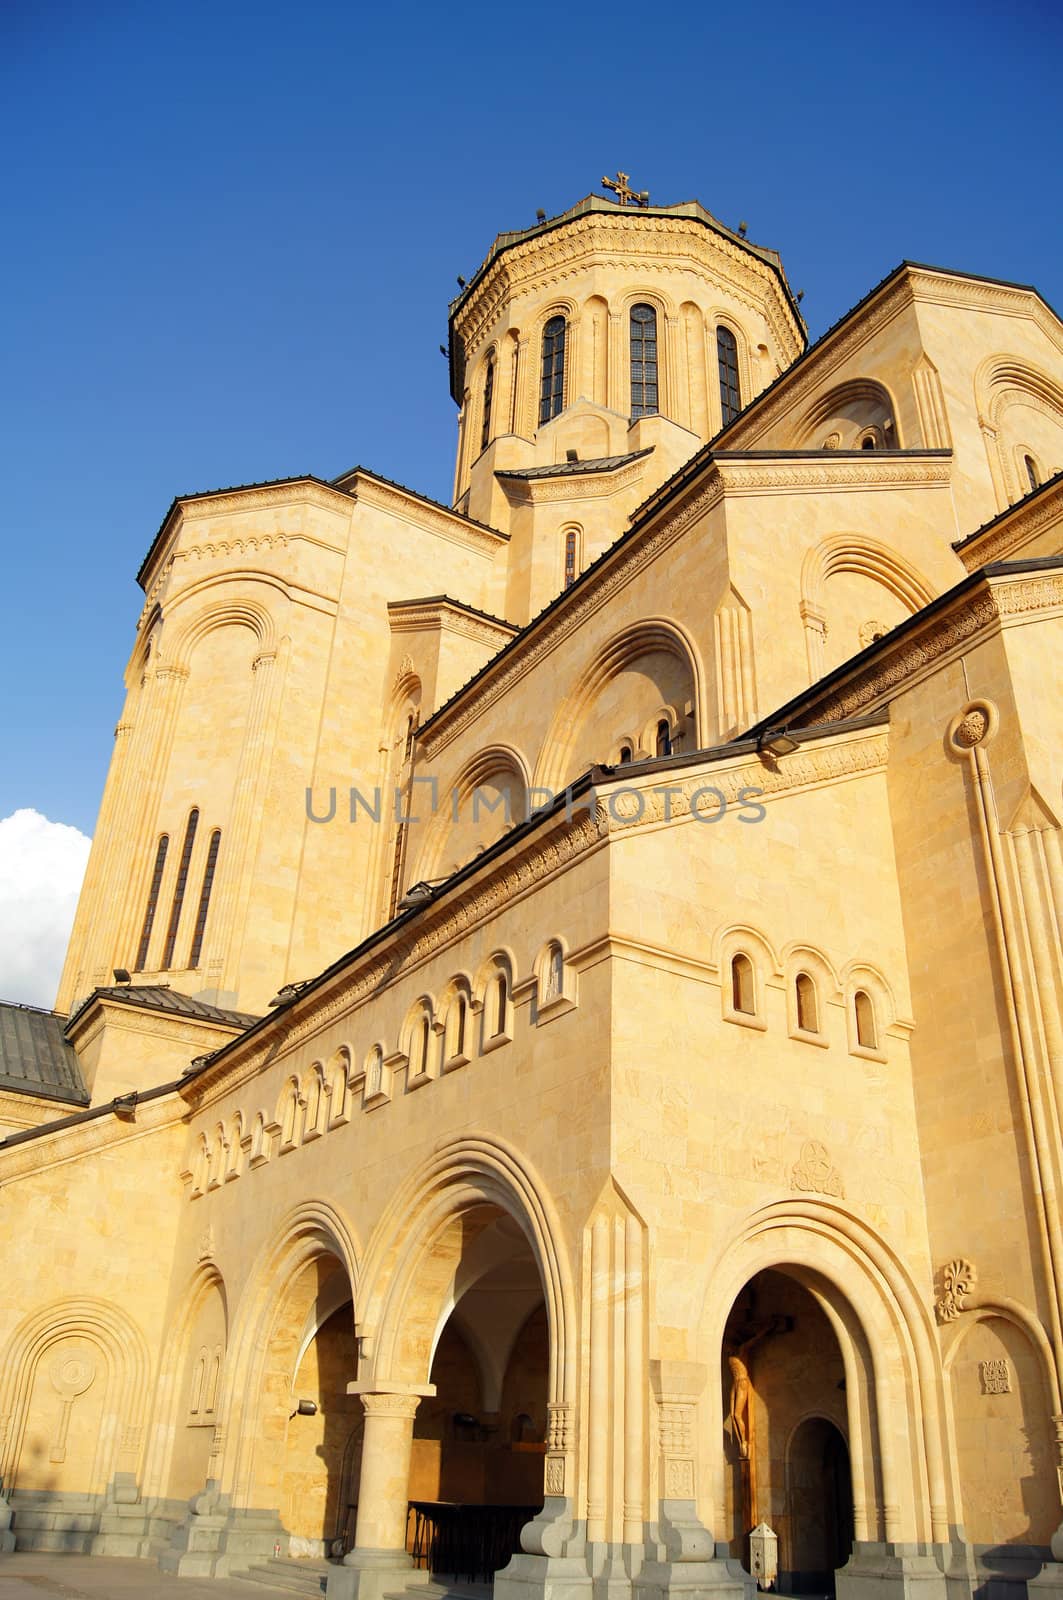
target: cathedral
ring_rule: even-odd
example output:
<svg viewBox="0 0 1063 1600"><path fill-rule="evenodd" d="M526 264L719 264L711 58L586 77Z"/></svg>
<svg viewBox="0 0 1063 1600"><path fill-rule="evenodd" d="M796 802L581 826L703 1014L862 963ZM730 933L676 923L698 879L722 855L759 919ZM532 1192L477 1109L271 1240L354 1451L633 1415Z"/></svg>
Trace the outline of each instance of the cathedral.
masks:
<svg viewBox="0 0 1063 1600"><path fill-rule="evenodd" d="M121 716L55 1012L0 1006L0 1176L4 1218L0 1315L0 1548L136 1557L179 1575L228 1576L329 1600L491 1595L497 1600L749 1600L754 1592L898 1600L1063 1600L1063 853L1063 322L1034 288L903 261L813 345L779 257L692 202L657 206L620 176L560 215L499 236L450 307L446 352L458 423L453 503L440 504L366 468L179 495L148 544Z"/></svg>

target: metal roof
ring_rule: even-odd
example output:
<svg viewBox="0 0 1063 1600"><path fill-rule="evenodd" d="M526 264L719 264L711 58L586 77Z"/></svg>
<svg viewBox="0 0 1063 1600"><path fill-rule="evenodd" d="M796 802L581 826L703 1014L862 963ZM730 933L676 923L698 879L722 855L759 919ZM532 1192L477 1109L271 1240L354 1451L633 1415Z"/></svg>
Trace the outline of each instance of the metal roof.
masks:
<svg viewBox="0 0 1063 1600"><path fill-rule="evenodd" d="M165 987L152 985L124 984L97 988L82 1004L75 1015L79 1015L93 1000L100 999L125 1004L138 1008L186 1017L244 1030L260 1020L257 1015L241 1013L216 1006Z"/></svg>
<svg viewBox="0 0 1063 1600"><path fill-rule="evenodd" d="M567 461L547 466L522 469L496 469L495 477L530 481L568 476L611 472L652 453L653 446L638 451L621 455L583 460Z"/></svg>
<svg viewBox="0 0 1063 1600"><path fill-rule="evenodd" d="M57 1013L19 1004L0 1002L0 1088L78 1104L87 1104L89 1099L74 1050L63 1036L67 1018Z"/></svg>

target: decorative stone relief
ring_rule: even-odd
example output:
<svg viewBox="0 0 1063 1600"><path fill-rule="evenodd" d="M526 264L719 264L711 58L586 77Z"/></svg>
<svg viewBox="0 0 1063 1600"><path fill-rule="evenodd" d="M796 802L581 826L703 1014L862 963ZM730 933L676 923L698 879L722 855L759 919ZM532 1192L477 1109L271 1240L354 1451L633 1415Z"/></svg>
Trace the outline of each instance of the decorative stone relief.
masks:
<svg viewBox="0 0 1063 1600"><path fill-rule="evenodd" d="M212 1225L208 1225L201 1236L198 1249L198 1260L212 1259L215 1253L216 1245L214 1230Z"/></svg>
<svg viewBox="0 0 1063 1600"><path fill-rule="evenodd" d="M799 1161L794 1164L791 1173L791 1188L799 1192L824 1194L837 1198L844 1198L844 1186L841 1176L833 1166L827 1149L820 1141L808 1140L802 1146Z"/></svg>
<svg viewBox="0 0 1063 1600"><path fill-rule="evenodd" d="M695 1406L693 1401L662 1400L658 1404L658 1437L661 1460L662 1492L664 1498L674 1500L692 1500L695 1496L693 1430Z"/></svg>
<svg viewBox="0 0 1063 1600"><path fill-rule="evenodd" d="M545 1488L548 1495L565 1495L567 1491L567 1457L572 1448L573 1436L573 1408L571 1402L549 1402L547 1409L547 1454L545 1466Z"/></svg>
<svg viewBox="0 0 1063 1600"><path fill-rule="evenodd" d="M977 1272L975 1266L968 1260L957 1258L945 1264L941 1270L942 1292L934 1305L938 1321L942 1324L956 1320L966 1308L965 1299L973 1290L977 1282Z"/></svg>
<svg viewBox="0 0 1063 1600"><path fill-rule="evenodd" d="M66 1460L66 1446L70 1417L75 1400L90 1388L96 1376L96 1363L87 1351L68 1351L54 1360L49 1370L50 1381L62 1401L56 1431L49 1453L49 1460L55 1464Z"/></svg>
<svg viewBox="0 0 1063 1600"><path fill-rule="evenodd" d="M870 619L862 624L859 629L859 642L862 649L867 647L881 638L890 630L885 623L875 619Z"/></svg>
<svg viewBox="0 0 1063 1600"><path fill-rule="evenodd" d="M983 1394L1011 1393L1010 1369L1006 1358L984 1360L979 1363Z"/></svg>
<svg viewBox="0 0 1063 1600"><path fill-rule="evenodd" d="M362 1393L360 1398L367 1417L377 1416L414 1418L420 1402L420 1396L400 1393Z"/></svg>

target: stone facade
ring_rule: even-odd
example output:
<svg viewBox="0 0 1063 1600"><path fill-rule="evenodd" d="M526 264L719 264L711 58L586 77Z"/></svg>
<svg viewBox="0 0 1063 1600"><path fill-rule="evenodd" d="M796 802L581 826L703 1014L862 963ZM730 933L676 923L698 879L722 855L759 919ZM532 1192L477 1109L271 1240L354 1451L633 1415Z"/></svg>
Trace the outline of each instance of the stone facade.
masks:
<svg viewBox="0 0 1063 1600"><path fill-rule="evenodd" d="M527 1522L497 1595L747 1593L748 1533L760 1523L776 1535L780 1587L842 1596L1063 1594L1063 1317L1060 750L1063 739L1063 327L1035 291L905 264L810 349L779 261L693 206L630 208L593 198L525 234L502 235L450 312L451 374L461 416L453 509L361 470L177 499L140 570L146 600L126 678L128 692L59 1000L91 1103L73 1115L43 1094L4 1093L5 1294L0 1310L0 1466L18 1546L152 1555L178 1573L226 1574L281 1553L333 1558L327 1593L373 1600L427 1577L418 1538L453 1504Z"/></svg>

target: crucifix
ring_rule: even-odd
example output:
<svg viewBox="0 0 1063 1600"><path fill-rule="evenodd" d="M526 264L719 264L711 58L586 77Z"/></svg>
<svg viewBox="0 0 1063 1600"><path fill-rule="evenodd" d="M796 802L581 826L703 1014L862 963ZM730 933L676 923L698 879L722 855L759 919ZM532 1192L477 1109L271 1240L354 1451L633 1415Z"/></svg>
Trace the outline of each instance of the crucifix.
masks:
<svg viewBox="0 0 1063 1600"><path fill-rule="evenodd" d="M649 204L649 191L636 192L629 187L629 175L618 170L616 180L606 177L602 178L602 185L615 193L618 202L622 207L631 202L637 207L647 208Z"/></svg>

